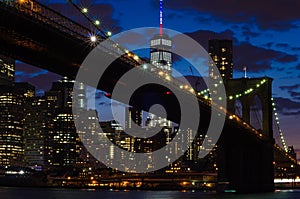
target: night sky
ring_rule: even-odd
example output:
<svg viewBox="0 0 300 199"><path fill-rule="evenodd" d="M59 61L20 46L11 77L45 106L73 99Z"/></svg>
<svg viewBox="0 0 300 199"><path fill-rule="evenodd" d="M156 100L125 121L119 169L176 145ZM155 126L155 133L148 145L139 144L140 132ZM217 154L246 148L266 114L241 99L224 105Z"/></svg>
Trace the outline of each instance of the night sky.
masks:
<svg viewBox="0 0 300 199"><path fill-rule="evenodd" d="M300 124L299 120L300 116L300 41L299 37L300 33L300 0L266 0L260 1L245 0L164 0L164 27L188 34L207 49L208 39L232 39L234 47L234 77L238 78L243 77L243 67L247 66L247 77L257 77L268 76L274 78L273 87L273 95L276 102L280 120L280 125L283 131L288 145L293 145L300 153ZM86 1L77 1L78 5L88 7L90 16L101 20L103 29L111 31L115 34L129 29L143 27L159 27L159 0L88 0ZM50 88L52 82L61 78L57 75L22 63L17 62L16 81L28 81L37 87L37 93L41 94ZM66 0L40 0L44 3L81 23L86 23ZM181 67L181 73L189 74L189 68ZM275 137L278 138L277 132L274 128Z"/></svg>

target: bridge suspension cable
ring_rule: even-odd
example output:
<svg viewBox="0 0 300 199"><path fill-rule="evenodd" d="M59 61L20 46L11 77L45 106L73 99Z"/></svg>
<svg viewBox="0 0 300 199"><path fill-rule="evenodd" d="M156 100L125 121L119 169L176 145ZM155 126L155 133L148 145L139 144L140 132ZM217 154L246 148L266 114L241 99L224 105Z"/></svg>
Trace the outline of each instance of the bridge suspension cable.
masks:
<svg viewBox="0 0 300 199"><path fill-rule="evenodd" d="M279 117L277 112L276 105L274 101L274 98L271 98L272 100L273 113L275 120L275 121L279 134L282 145L286 153L287 151L288 153L288 147L287 147L285 139L283 133L282 129L280 128L280 124Z"/></svg>
<svg viewBox="0 0 300 199"><path fill-rule="evenodd" d="M106 32L101 29L99 25L100 25L100 20L96 20L94 21L89 17L88 13L88 9L84 7L82 8L81 8L77 5L75 4L73 0L68 0L69 3L85 17L94 27L95 28L100 32L105 39L109 38L111 36L111 32Z"/></svg>

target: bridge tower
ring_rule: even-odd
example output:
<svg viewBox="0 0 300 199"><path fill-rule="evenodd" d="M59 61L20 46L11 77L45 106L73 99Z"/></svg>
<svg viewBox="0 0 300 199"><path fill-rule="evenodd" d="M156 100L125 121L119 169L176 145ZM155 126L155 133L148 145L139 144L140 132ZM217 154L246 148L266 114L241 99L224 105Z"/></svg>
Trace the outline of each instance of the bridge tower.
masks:
<svg viewBox="0 0 300 199"><path fill-rule="evenodd" d="M218 143L218 174L219 182L229 181L229 188L243 193L252 192L270 192L274 191L274 145L273 130L272 126L273 122L272 117L272 79L267 77L261 78L252 78L230 79L225 81L228 99L228 111L234 114L235 112L235 101L239 100L242 107L242 120L229 120L226 123L223 131ZM261 101L261 107L262 119L261 123L262 129L255 129L249 125L251 121L251 105L256 97ZM240 122L244 124L245 128L231 128L235 126L235 122Z"/></svg>
<svg viewBox="0 0 300 199"><path fill-rule="evenodd" d="M228 110L232 113L236 113L235 106L235 99L237 95L243 95L238 98L242 106L242 118L246 123L251 124L251 106L254 102L254 98L256 97L260 100L262 108L262 129L259 129L262 131L263 135L273 139L273 119L272 114L273 116L272 97L272 79L267 77L262 78L249 78L231 79L226 81L226 92L228 97L230 97L228 104Z"/></svg>

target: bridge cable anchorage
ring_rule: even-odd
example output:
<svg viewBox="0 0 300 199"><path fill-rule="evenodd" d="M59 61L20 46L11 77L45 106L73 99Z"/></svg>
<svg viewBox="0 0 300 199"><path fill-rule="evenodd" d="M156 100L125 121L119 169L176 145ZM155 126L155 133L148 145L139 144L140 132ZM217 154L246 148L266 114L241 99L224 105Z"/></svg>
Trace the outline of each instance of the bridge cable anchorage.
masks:
<svg viewBox="0 0 300 199"><path fill-rule="evenodd" d="M282 145L286 153L287 151L288 153L288 147L287 147L285 139L283 133L282 129L280 127L280 123L277 111L275 101L274 103L274 98L271 98L273 110L274 117L276 122L276 125L278 130Z"/></svg>

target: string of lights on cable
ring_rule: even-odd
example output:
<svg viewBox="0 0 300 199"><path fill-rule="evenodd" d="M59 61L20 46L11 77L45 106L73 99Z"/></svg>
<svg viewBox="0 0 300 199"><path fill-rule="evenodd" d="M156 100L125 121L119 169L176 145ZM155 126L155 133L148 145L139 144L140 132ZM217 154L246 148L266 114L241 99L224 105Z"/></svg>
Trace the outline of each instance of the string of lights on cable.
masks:
<svg viewBox="0 0 300 199"><path fill-rule="evenodd" d="M280 128L280 124L279 117L277 112L276 105L274 101L274 98L271 98L272 102L273 112L276 123L277 128L279 132L279 134L283 148L284 148L285 152L288 152L288 147L287 147L285 139L283 133L282 129Z"/></svg>

